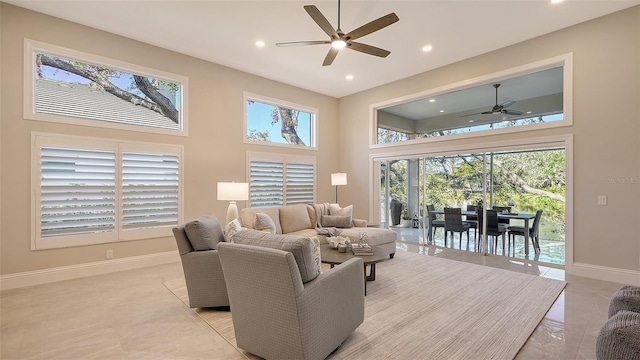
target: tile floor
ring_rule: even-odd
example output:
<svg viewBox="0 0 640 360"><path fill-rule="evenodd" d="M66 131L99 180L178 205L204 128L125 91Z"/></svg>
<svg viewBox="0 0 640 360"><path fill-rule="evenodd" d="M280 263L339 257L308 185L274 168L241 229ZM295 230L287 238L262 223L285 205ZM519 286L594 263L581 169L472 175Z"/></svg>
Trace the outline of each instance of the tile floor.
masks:
<svg viewBox="0 0 640 360"><path fill-rule="evenodd" d="M244 357L163 286L163 282L183 276L179 262L164 265L11 290L0 291L0 359L21 359L243 359ZM493 255L486 256L456 249L420 246L410 242L398 242L398 251L408 251L548 277L567 280L568 285L519 353L516 359L595 359L595 341L599 329L606 319L609 298L622 284L565 275L562 269L538 263Z"/></svg>
<svg viewBox="0 0 640 360"><path fill-rule="evenodd" d="M509 255L514 258L525 259L554 264L564 265L565 261L565 242L557 240L540 239L540 245L541 251L536 254L530 244L530 251L529 256L525 256L523 237L517 236L515 242L515 246L509 251L508 246L506 249ZM424 243L425 236L422 229L396 227L389 227L397 233L400 240L417 243ZM444 237L442 228L437 228L434 238L434 245L440 246L444 247ZM454 234L454 240L452 245L450 238L447 242L447 247L460 248L459 234ZM469 250L474 252L475 246L474 232L473 228L470 232ZM467 249L467 244L466 235L462 236L462 249ZM498 254L502 254L501 241L500 237L498 244Z"/></svg>

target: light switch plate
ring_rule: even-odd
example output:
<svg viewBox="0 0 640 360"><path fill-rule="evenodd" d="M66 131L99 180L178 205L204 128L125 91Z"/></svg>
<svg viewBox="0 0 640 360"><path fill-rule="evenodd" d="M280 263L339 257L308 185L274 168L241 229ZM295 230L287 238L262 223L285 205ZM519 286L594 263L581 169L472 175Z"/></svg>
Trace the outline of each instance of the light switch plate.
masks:
<svg viewBox="0 0 640 360"><path fill-rule="evenodd" d="M598 205L602 206L607 205L607 196L601 195L599 196L598 197Z"/></svg>

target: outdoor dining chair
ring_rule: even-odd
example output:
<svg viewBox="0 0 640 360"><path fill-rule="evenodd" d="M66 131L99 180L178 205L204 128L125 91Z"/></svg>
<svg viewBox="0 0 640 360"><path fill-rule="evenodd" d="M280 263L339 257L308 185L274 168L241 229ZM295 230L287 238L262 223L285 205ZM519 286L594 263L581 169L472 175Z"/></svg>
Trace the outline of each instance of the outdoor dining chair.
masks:
<svg viewBox="0 0 640 360"><path fill-rule="evenodd" d="M529 238L531 239L535 252L540 252L539 237L539 230L540 222L543 211L542 209L537 210L537 211L531 228L527 229L529 232ZM515 253L515 236L525 236L525 230L524 226L508 226L509 236L509 251L511 245L512 239L513 235L513 241L514 251Z"/></svg>
<svg viewBox="0 0 640 360"><path fill-rule="evenodd" d="M444 228L445 232L445 248L447 245L447 238L449 233L451 233L451 243L453 248L453 243L454 239L453 237L453 233L459 233L459 247L461 250L462 233L466 232L467 236L467 250L469 247L469 233L470 225L462 221L461 208L452 208L444 207L444 220L445 224Z"/></svg>
<svg viewBox="0 0 640 360"><path fill-rule="evenodd" d="M508 228L506 224L501 224L498 222L498 218L496 210L486 210L487 232L487 236L492 236L494 241L493 248L493 252L497 253L498 236L502 236L502 244L503 254L505 254L505 243L506 233ZM482 236L483 230L483 211L480 207L478 210L478 226L479 232Z"/></svg>
<svg viewBox="0 0 640 360"><path fill-rule="evenodd" d="M429 228L429 232L428 237L429 243L433 243L433 238L435 234L436 228L440 227L444 228L445 224L444 220L440 219L437 219L436 215L433 210L435 210L434 205L430 204L431 205L427 205L427 213L429 221L428 222ZM445 233L445 247L446 245L446 231Z"/></svg>

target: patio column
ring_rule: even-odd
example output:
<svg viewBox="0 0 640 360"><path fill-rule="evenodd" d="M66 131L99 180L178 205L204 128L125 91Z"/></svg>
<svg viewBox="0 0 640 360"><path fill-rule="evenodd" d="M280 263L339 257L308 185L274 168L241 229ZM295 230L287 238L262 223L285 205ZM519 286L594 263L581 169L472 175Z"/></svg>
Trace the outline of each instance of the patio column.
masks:
<svg viewBox="0 0 640 360"><path fill-rule="evenodd" d="M408 159L408 170L407 199L407 213L412 219L414 215L418 215L420 218L419 205L419 193L420 195L419 186L419 166L418 159Z"/></svg>

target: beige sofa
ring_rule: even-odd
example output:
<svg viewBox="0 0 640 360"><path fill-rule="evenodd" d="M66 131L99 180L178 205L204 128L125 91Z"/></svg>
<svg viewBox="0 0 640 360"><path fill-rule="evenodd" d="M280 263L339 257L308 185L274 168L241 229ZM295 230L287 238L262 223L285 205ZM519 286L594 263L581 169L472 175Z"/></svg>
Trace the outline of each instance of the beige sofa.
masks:
<svg viewBox="0 0 640 360"><path fill-rule="evenodd" d="M252 208L245 208L240 211L240 221L243 227L253 229L255 229L256 219L256 213L266 213L273 221L276 228L276 234L291 234L309 237L318 235L321 243L327 243L325 235L318 234L316 229L317 217L315 207L311 205L299 204L280 207ZM397 233L392 230L382 228L368 227L366 220L353 219L351 223L352 227L338 229L341 231L340 236L347 237L353 242L357 241L359 233L363 231L367 233L368 243L372 246L381 248L389 253L392 259L396 251L396 247Z"/></svg>

